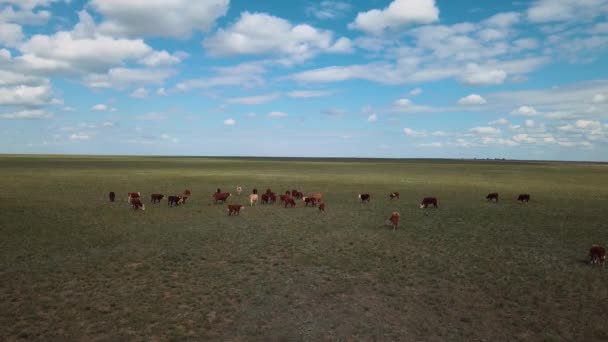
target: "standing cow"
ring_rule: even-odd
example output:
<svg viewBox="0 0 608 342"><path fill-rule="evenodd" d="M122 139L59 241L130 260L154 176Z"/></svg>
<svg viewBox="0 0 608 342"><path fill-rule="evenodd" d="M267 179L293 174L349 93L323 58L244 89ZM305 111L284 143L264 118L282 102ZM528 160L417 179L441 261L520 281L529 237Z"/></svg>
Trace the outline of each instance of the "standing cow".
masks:
<svg viewBox="0 0 608 342"><path fill-rule="evenodd" d="M226 201L231 195L229 192L225 193L217 192L213 195L215 203L221 202L225 203Z"/></svg>
<svg viewBox="0 0 608 342"><path fill-rule="evenodd" d="M168 196L168 206L177 206L183 202L183 200L181 196Z"/></svg>
<svg viewBox="0 0 608 342"><path fill-rule="evenodd" d="M498 193L493 192L495 193L490 193L486 196L486 200L489 201L499 202L498 201L498 197L499 197Z"/></svg>
<svg viewBox="0 0 608 342"><path fill-rule="evenodd" d="M249 197L250 202L250 206L252 206L257 205L258 199L258 194L250 194Z"/></svg>
<svg viewBox="0 0 608 342"><path fill-rule="evenodd" d="M244 210L244 206L239 204L237 205L228 205L228 210L227 208L228 214L228 216L237 215L239 215L241 210Z"/></svg>
<svg viewBox="0 0 608 342"><path fill-rule="evenodd" d="M430 205L432 205L436 208L438 208L438 201L436 197L424 197L419 206L421 208L426 208Z"/></svg>
<svg viewBox="0 0 608 342"><path fill-rule="evenodd" d="M139 197L135 198L130 199L130 203L133 209L135 210L142 209L140 210L145 210L145 206L141 201Z"/></svg>
<svg viewBox="0 0 608 342"><path fill-rule="evenodd" d="M528 203L530 199L530 194L520 194L518 197L517 201L521 202L522 203Z"/></svg>
<svg viewBox="0 0 608 342"><path fill-rule="evenodd" d="M370 194L366 193L362 194L360 194L359 193L358 198L362 200L360 201L363 203L369 203L371 198Z"/></svg>
<svg viewBox="0 0 608 342"><path fill-rule="evenodd" d="M131 203L131 199L134 198L138 198L142 195L141 194L140 192L128 192L128 198L127 202L130 203Z"/></svg>
<svg viewBox="0 0 608 342"><path fill-rule="evenodd" d="M318 206L318 208L320 212L324 212L325 210L326 204L323 202L321 202Z"/></svg>
<svg viewBox="0 0 608 342"><path fill-rule="evenodd" d="M600 245L594 244L593 244L590 249L589 254L590 260L590 264L594 265L599 264L603 266L604 266L606 258L606 248Z"/></svg>
<svg viewBox="0 0 608 342"><path fill-rule="evenodd" d="M160 203L160 202L164 197L164 195L162 194L151 194L151 202L154 203Z"/></svg>
<svg viewBox="0 0 608 342"><path fill-rule="evenodd" d="M114 192L109 192L109 198L110 202L114 202L115 200L116 195L115 194Z"/></svg>
<svg viewBox="0 0 608 342"><path fill-rule="evenodd" d="M393 230L394 230L399 226L400 220L400 213L396 211L393 211L387 223L393 226Z"/></svg>

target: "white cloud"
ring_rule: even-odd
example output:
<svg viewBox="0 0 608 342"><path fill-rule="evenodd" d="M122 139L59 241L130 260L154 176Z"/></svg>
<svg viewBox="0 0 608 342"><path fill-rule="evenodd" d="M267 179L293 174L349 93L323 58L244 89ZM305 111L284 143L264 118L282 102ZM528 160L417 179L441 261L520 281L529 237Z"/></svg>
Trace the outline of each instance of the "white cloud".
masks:
<svg viewBox="0 0 608 342"><path fill-rule="evenodd" d="M266 68L264 63L256 62L248 62L229 67L219 67L214 69L216 73L215 75L210 77L186 80L181 82L176 85L176 89L180 91L187 91L194 88L202 88L204 89L216 87L231 86L239 86L252 88L264 85L265 81L263 76L266 72Z"/></svg>
<svg viewBox="0 0 608 342"><path fill-rule="evenodd" d="M502 84L506 78L507 74L504 70L500 70L483 67L472 63L473 64L468 64L464 73L461 77L462 81L466 84L473 85L495 85Z"/></svg>
<svg viewBox="0 0 608 342"><path fill-rule="evenodd" d="M254 96L231 98L226 101L229 103L244 104L248 105L252 105L263 104L274 100L280 97L280 93L276 92L270 94Z"/></svg>
<svg viewBox="0 0 608 342"><path fill-rule="evenodd" d="M11 105L34 106L39 106L49 104L52 99L51 90L49 85L34 86L30 86L22 85L6 87L0 87L0 105Z"/></svg>
<svg viewBox="0 0 608 342"><path fill-rule="evenodd" d="M535 127L536 123L534 120L527 119L524 124L526 128L531 128Z"/></svg>
<svg viewBox="0 0 608 342"><path fill-rule="evenodd" d="M422 94L423 90L420 88L414 88L416 89L412 89L409 93L410 96L416 96Z"/></svg>
<svg viewBox="0 0 608 342"><path fill-rule="evenodd" d="M104 127L115 127L116 125L116 123L115 122L107 121L105 122L103 122L102 125Z"/></svg>
<svg viewBox="0 0 608 342"><path fill-rule="evenodd" d="M20 7L20 8L28 10L31 10L35 8L41 6L39 7L47 6L55 2L59 2L61 1L66 2L70 2L70 0L0 0L0 4L7 4Z"/></svg>
<svg viewBox="0 0 608 342"><path fill-rule="evenodd" d="M96 104L98 105L94 105L91 109L93 111L107 111L108 109L108 107L104 104Z"/></svg>
<svg viewBox="0 0 608 342"><path fill-rule="evenodd" d="M344 16L351 8L351 6L349 3L340 1L330 1L324 0L320 4L307 7L306 11L308 15L314 16L319 19L324 20L328 19L332 19Z"/></svg>
<svg viewBox="0 0 608 342"><path fill-rule="evenodd" d="M434 131L433 133L432 131L432 136L445 136L448 134L442 131Z"/></svg>
<svg viewBox="0 0 608 342"><path fill-rule="evenodd" d="M146 113L137 117L138 120L151 121L156 121L165 120L167 119L167 115L163 113L155 112L149 112L147 113Z"/></svg>
<svg viewBox="0 0 608 342"><path fill-rule="evenodd" d="M272 117L276 118L287 117L288 115L288 113L277 111L273 111L268 114L268 117Z"/></svg>
<svg viewBox="0 0 608 342"><path fill-rule="evenodd" d="M608 101L608 96L603 94L595 94L592 100L593 103L603 103Z"/></svg>
<svg viewBox="0 0 608 342"><path fill-rule="evenodd" d="M463 105L480 105L485 104L487 103L485 99L480 95L476 94L471 94L467 96L460 99L459 98L458 104Z"/></svg>
<svg viewBox="0 0 608 342"><path fill-rule="evenodd" d="M529 116L536 116L541 114L533 107L527 106L526 106L521 106L511 112L512 115Z"/></svg>
<svg viewBox="0 0 608 342"><path fill-rule="evenodd" d="M416 131L410 128L404 128L403 131L407 136L415 138L420 138L425 137L428 135L424 132L418 131Z"/></svg>
<svg viewBox="0 0 608 342"><path fill-rule="evenodd" d="M145 98L147 97L149 93L147 92L149 91L144 88L138 88L132 92L129 96L135 98Z"/></svg>
<svg viewBox="0 0 608 342"><path fill-rule="evenodd" d="M106 34L139 37L155 36L160 37L185 38L189 37L193 31L207 32L213 26L216 20L226 14L229 6L229 0L208 0L202 1L180 0L161 1L157 0L147 1L101 0L92 0L89 5L107 19L99 27L100 31Z"/></svg>
<svg viewBox="0 0 608 342"><path fill-rule="evenodd" d="M170 141L174 143L178 143L179 141L179 139L171 136L169 134L163 133L160 136L161 139L165 141Z"/></svg>
<svg viewBox="0 0 608 342"><path fill-rule="evenodd" d="M69 136L69 139L73 141L80 141L89 140L93 137L91 135L83 133L74 133Z"/></svg>
<svg viewBox="0 0 608 342"><path fill-rule="evenodd" d="M167 96L168 94L166 90L166 89L161 87L157 89L156 94L160 96Z"/></svg>
<svg viewBox="0 0 608 342"><path fill-rule="evenodd" d="M236 124L236 121L234 119L230 118L225 120L224 121L224 125L228 126L232 126Z"/></svg>
<svg viewBox="0 0 608 342"><path fill-rule="evenodd" d="M394 0L385 8L380 10L376 9L358 13L356 19L348 27L352 29L357 29L369 33L377 35L382 33L387 30L395 30L411 24L427 24L439 20L439 10L436 5L434 0Z"/></svg>
<svg viewBox="0 0 608 342"><path fill-rule="evenodd" d="M293 25L288 21L268 14L243 12L235 23L225 29L220 29L212 36L204 40L203 44L212 56L243 55L253 55L272 54L286 57L285 63L301 62L309 59L321 52L348 52L352 50L350 42L346 37L334 40L332 31L318 29L306 24Z"/></svg>
<svg viewBox="0 0 608 342"><path fill-rule="evenodd" d="M537 0L528 8L527 13L528 20L532 22L552 22L563 21L586 20L591 20L597 17L608 13L608 0Z"/></svg>
<svg viewBox="0 0 608 342"><path fill-rule="evenodd" d="M482 134L498 134L502 131L494 127L486 126L484 127L475 127L470 129L469 131L473 133Z"/></svg>
<svg viewBox="0 0 608 342"><path fill-rule="evenodd" d="M432 143L428 143L418 144L418 146L423 147L433 147L438 148L443 147L443 144L440 142L430 142Z"/></svg>
<svg viewBox="0 0 608 342"><path fill-rule="evenodd" d="M21 26L17 24L9 23L4 23L0 22L0 46L3 45L7 47L14 47L18 45L22 40L24 36Z"/></svg>
<svg viewBox="0 0 608 342"><path fill-rule="evenodd" d="M508 125L509 123L510 122L506 119L504 118L499 118L499 119L489 122L489 125Z"/></svg>
<svg viewBox="0 0 608 342"><path fill-rule="evenodd" d="M484 145L492 145L511 146L517 146L520 144L519 143L510 139L509 139L490 137L485 136L481 138L481 143Z"/></svg>
<svg viewBox="0 0 608 342"><path fill-rule="evenodd" d="M156 85L164 83L169 77L173 76L175 72L169 69L141 69L119 68L112 68L107 73L101 74L89 74L83 79L86 85L93 88L105 88L122 89L133 86L148 85Z"/></svg>
<svg viewBox="0 0 608 342"><path fill-rule="evenodd" d="M139 63L151 67L168 66L180 63L182 59L175 55L171 55L171 54L164 50L162 51L154 51L148 55L139 60Z"/></svg>
<svg viewBox="0 0 608 342"><path fill-rule="evenodd" d="M489 18L483 21L482 23L487 26L500 28L505 29L519 22L522 14L515 12L504 12L496 14Z"/></svg>
<svg viewBox="0 0 608 342"><path fill-rule="evenodd" d="M334 93L331 91L318 91L302 90L300 91L292 91L287 93L288 96L294 98L306 98L319 97L328 96Z"/></svg>
<svg viewBox="0 0 608 342"><path fill-rule="evenodd" d="M9 119L27 119L31 120L40 119L47 119L53 117L53 113L48 112L44 110L23 110L19 111L0 114L0 118Z"/></svg>
<svg viewBox="0 0 608 342"><path fill-rule="evenodd" d="M378 118L376 114L371 114L370 116L369 114L368 121L369 122L375 122L379 119Z"/></svg>

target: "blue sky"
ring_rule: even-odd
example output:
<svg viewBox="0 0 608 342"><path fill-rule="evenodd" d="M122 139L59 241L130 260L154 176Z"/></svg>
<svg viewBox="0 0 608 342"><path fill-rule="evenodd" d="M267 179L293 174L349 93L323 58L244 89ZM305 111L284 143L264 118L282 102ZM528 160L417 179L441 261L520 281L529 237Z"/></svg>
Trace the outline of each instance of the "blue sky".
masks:
<svg viewBox="0 0 608 342"><path fill-rule="evenodd" d="M608 161L608 0L548 0L528 1L370 0L353 3L337 1L156 0L148 1L96 0L0 0L0 153L33 153L249 156L504 158Z"/></svg>

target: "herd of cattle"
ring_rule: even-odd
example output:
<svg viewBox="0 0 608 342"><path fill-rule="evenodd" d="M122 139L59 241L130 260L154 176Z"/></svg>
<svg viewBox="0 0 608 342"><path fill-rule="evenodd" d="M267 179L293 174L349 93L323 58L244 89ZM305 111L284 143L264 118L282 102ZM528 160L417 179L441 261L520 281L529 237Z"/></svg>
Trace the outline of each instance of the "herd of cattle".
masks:
<svg viewBox="0 0 608 342"><path fill-rule="evenodd" d="M326 205L322 198L322 193L315 193L310 196L306 197L299 191L294 189L279 195L278 199L285 208L297 206L295 200L300 200L304 202L305 206L317 207L319 211L324 212ZM270 205L277 203L277 196L269 187L264 194L258 195L258 190L254 188L248 197L250 206L255 206L259 203ZM600 245L593 244L589 250L590 263L594 265L599 264L604 265L606 258L606 248ZM178 195L167 196L168 206L178 206L185 203L192 193L188 188ZM141 200L141 192L128 192L127 201L134 210L145 210L145 205ZM221 203L225 203L232 194L229 192L223 192L218 188L212 196L215 204ZM424 197L418 207L425 208L431 206L438 209L438 199L435 197ZM394 211L386 222L386 224L392 226L394 231L399 226L400 220L400 212ZM227 204L227 211L229 216L239 215L244 206L240 204ZM155 193L150 195L150 203L160 203L165 196L162 194ZM363 193L357 195L362 203L369 203L372 196L368 193ZM499 198L499 194L494 192L487 195L485 200L497 203ZM516 200L522 203L528 203L530 200L530 194L520 194ZM392 192L388 195L391 200L395 199L399 199L399 192ZM109 192L109 198L111 202L115 202L116 194L113 192ZM236 189L238 195L242 193L242 189L239 185Z"/></svg>

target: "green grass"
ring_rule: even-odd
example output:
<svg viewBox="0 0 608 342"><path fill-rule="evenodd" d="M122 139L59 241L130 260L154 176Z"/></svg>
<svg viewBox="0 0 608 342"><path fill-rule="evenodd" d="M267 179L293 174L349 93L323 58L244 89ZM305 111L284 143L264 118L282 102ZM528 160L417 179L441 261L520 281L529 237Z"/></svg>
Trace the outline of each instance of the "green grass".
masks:
<svg viewBox="0 0 608 342"><path fill-rule="evenodd" d="M99 340L110 341L143 340L357 340L450 341L454 340L595 341L608 339L608 269L594 268L584 263L591 243L608 243L608 165L595 164L484 162L461 161L319 160L108 157L66 157L0 156L0 340ZM224 205L212 205L211 194L218 187L228 191L241 184L244 194L230 198L229 203L246 203L246 195L255 186L261 191L269 187L279 193L294 187L307 193L322 192L327 206L325 214L299 204L294 210L275 206L246 207L240 217L227 217ZM153 192L176 194L187 187L194 193L189 204L175 208L150 204L147 195ZM126 202L127 191L142 191L147 211L131 211ZM439 209L418 210L420 198L430 195L439 197ZM383 224L393 210L401 212L401 227L394 232ZM496 190L501 195L499 204L486 203L484 196ZM361 205L356 196L367 191L373 196L370 205ZM524 191L533 197L528 205L519 204L514 199ZM117 193L117 203L106 201L109 190ZM390 201L388 192L399 191L402 199Z"/></svg>

